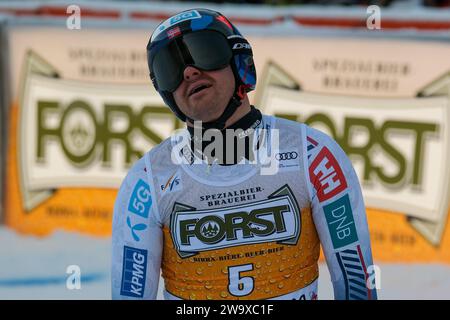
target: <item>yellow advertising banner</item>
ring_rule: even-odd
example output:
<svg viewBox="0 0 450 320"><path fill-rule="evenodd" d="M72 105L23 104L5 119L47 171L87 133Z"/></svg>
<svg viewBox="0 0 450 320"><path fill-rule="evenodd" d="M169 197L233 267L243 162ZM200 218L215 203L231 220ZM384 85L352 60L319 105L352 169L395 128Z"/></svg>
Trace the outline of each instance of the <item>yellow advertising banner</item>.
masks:
<svg viewBox="0 0 450 320"><path fill-rule="evenodd" d="M61 229L103 236L110 236L113 207L118 187L132 164L154 145L160 142L180 124L163 104L161 98L154 90L148 78L145 48L147 36L142 30L127 33L98 29L76 32L62 28L38 27L32 28L23 26L9 29L11 77L13 102L10 108L8 150L7 155L5 223L20 232L46 235L57 229ZM118 35L127 45L114 40ZM58 50L49 50L57 45Z"/></svg>
<svg viewBox="0 0 450 320"><path fill-rule="evenodd" d="M266 37L254 35L248 38L253 47L258 75L258 85L250 100L264 112L305 122L332 135L349 155L360 178L366 203L375 261L405 262L410 261L450 263L450 235L447 227L449 208L449 79L445 72L450 71L450 45L436 42L339 38L287 37ZM6 181L6 223L21 232L45 235L59 228L102 236L110 236L113 204L119 184L133 162L183 124L176 120L151 85L148 75L145 47L150 33L142 29L131 30L94 28L73 32L60 28L22 26L9 29L8 37L11 74L12 102L10 109Z"/></svg>
<svg viewBox="0 0 450 320"><path fill-rule="evenodd" d="M363 190L375 259L381 261L450 262L450 235L447 228L449 211L450 171L449 163L450 149L450 74L441 77L424 88L418 98L364 98L352 96L316 94L306 93L296 89L283 88L283 80L286 87L292 87L293 79L275 64L271 64L264 72L264 87L258 103L266 113L305 123L327 133L335 139L349 156L357 172Z"/></svg>
<svg viewBox="0 0 450 320"><path fill-rule="evenodd" d="M0 40L0 223L4 222L4 206L3 202L4 194L3 184L4 178L4 169L6 161L4 157L6 153L6 146L7 140L6 136L7 132L6 126L7 120L7 116L6 112L7 110L6 93L7 89L6 84L6 74L5 70L7 63L5 53L6 52L5 43ZM5 19L0 13L0 39L4 39L4 27Z"/></svg>

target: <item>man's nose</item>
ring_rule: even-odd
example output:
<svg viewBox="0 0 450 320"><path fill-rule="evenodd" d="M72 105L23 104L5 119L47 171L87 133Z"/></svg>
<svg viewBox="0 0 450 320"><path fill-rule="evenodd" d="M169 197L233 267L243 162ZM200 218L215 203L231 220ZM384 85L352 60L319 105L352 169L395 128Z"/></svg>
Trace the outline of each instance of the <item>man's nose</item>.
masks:
<svg viewBox="0 0 450 320"><path fill-rule="evenodd" d="M197 78L201 73L202 72L198 69L192 66L187 66L184 70L183 75L185 80L187 81L191 81Z"/></svg>

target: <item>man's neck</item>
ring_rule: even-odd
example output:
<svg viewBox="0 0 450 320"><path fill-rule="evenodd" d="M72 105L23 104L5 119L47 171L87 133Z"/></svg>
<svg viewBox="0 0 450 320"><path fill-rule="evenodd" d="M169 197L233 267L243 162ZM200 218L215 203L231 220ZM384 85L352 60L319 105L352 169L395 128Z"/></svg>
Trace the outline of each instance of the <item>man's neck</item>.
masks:
<svg viewBox="0 0 450 320"><path fill-rule="evenodd" d="M246 94L243 100L242 99L242 104L238 107L231 117L227 120L225 124L225 128L226 128L232 125L249 113L251 110L251 108L248 97Z"/></svg>
<svg viewBox="0 0 450 320"><path fill-rule="evenodd" d="M213 142L218 143L214 137L211 142L211 138L203 139L207 130L202 128L189 126L187 127L191 137L191 150L199 156L200 158L207 159L209 163L218 159L218 164L234 164L239 163L242 157L252 161L254 157L252 148L254 136L252 130L259 126L261 122L262 116L259 110L249 105L249 111L245 114L241 116L235 121L222 130L214 129L210 129L216 132L213 136L220 134L223 145L215 145L223 151L222 155L225 156L232 150L235 159L230 162L219 156L215 155L208 155L204 153L208 145L210 150L213 145L209 146ZM236 137L228 136L229 133L239 135ZM238 151L238 146L240 146Z"/></svg>

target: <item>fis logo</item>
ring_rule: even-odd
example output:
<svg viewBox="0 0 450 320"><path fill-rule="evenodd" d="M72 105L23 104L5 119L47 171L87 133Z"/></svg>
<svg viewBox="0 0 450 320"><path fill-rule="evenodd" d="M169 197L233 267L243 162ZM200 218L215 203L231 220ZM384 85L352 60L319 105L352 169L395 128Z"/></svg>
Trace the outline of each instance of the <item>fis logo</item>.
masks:
<svg viewBox="0 0 450 320"><path fill-rule="evenodd" d="M164 195L165 194L182 190L182 184L181 179L178 173L176 171L171 177L166 180L163 180L163 183L160 183L160 189Z"/></svg>
<svg viewBox="0 0 450 320"><path fill-rule="evenodd" d="M255 243L276 242L288 244L296 244L301 231L300 212L296 200L287 185L271 195L267 200L258 201L250 204L211 210L200 210L179 204L175 205L171 218L171 233L174 244L180 256L185 257L197 254L199 252L221 248Z"/></svg>
<svg viewBox="0 0 450 320"><path fill-rule="evenodd" d="M146 278L147 258L147 250L134 248L126 246L124 246L122 279L121 288L120 294L123 296L136 297L142 298L143 297Z"/></svg>

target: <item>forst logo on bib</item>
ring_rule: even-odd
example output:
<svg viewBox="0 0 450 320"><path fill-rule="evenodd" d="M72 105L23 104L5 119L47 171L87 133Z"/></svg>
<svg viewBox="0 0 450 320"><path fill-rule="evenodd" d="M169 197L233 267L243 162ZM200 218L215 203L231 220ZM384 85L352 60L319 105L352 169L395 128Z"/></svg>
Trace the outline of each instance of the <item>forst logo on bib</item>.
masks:
<svg viewBox="0 0 450 320"><path fill-rule="evenodd" d="M266 199L242 205L208 210L199 210L176 202L171 218L170 232L176 249L182 258L197 254L198 252L240 245L257 243L274 242L289 244L296 244L299 238L301 229L300 211L296 200L289 187L285 185Z"/></svg>
<svg viewBox="0 0 450 320"><path fill-rule="evenodd" d="M208 221L210 222L204 223L201 227L201 233L203 237L208 238L214 238L219 232L219 224L213 221Z"/></svg>
<svg viewBox="0 0 450 320"><path fill-rule="evenodd" d="M284 213L291 211L289 204L281 204L283 205L268 206L248 211L239 211L226 213L222 216L212 215L206 216L200 219L196 218L183 220L180 224L181 243L188 245L191 243L190 238L194 237L206 244L213 244L225 238L228 241L238 239L238 231L242 232L244 238L252 238L256 236L266 236L275 233L281 233L286 231L286 226Z"/></svg>

